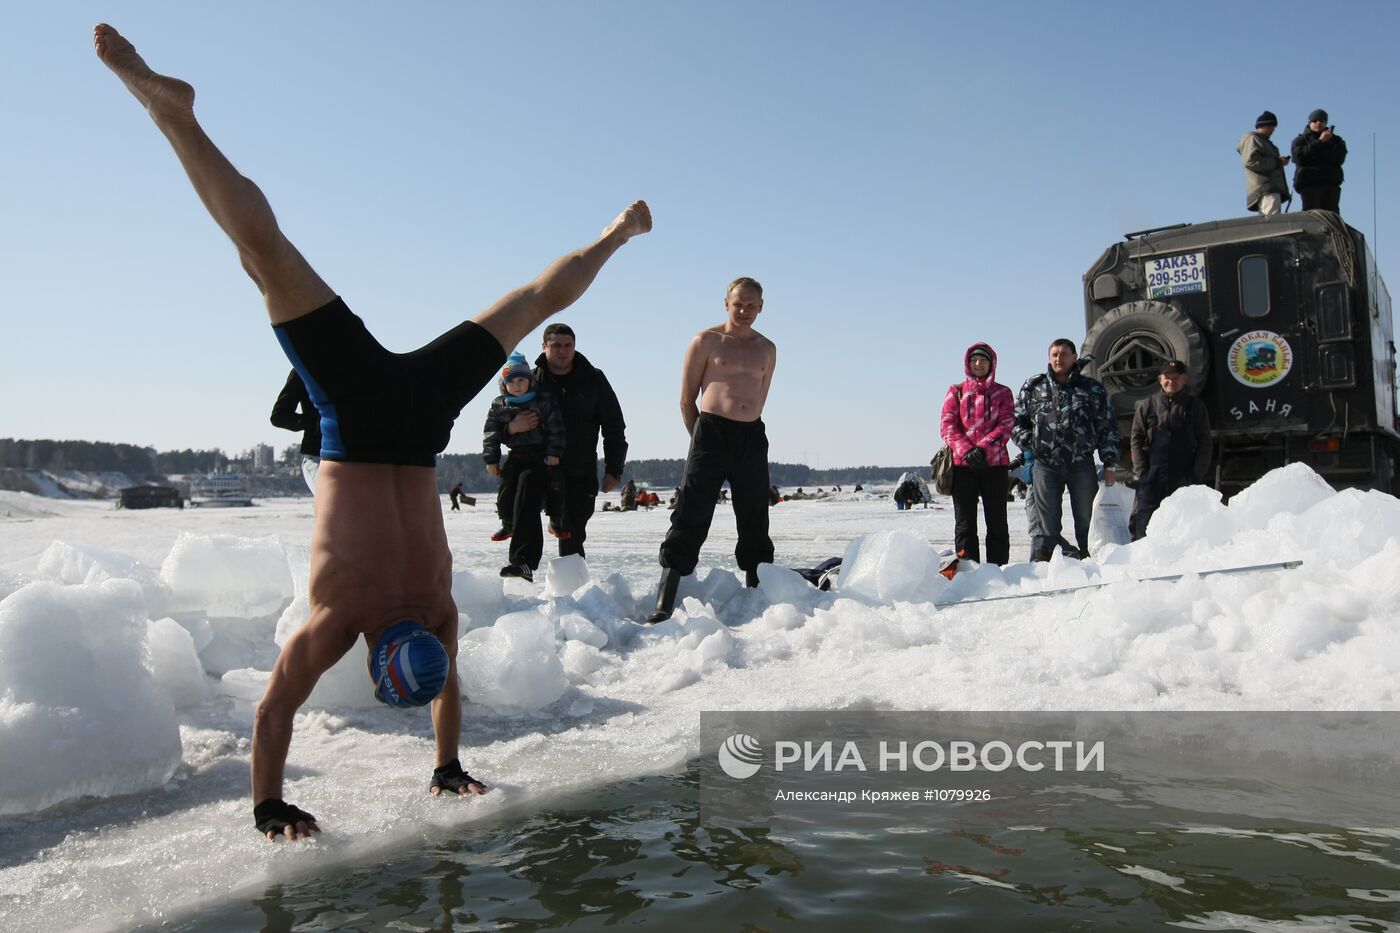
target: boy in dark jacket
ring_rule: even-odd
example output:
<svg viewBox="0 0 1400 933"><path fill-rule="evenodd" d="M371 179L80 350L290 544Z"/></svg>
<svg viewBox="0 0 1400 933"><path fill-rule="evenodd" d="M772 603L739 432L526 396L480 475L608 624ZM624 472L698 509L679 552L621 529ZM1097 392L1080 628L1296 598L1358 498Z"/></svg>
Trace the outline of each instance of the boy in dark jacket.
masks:
<svg viewBox="0 0 1400 933"><path fill-rule="evenodd" d="M556 537L567 537L562 479L557 468L566 443L563 419L557 400L550 394L536 391L533 371L523 355L515 351L507 360L500 378L501 395L492 402L484 426L483 457L488 473L501 479L497 503L503 527L491 537L493 541L511 539L509 561L500 574L532 580L542 555L543 543L537 516L543 498L550 520L549 532ZM524 410L535 410L540 422L535 429L512 435L506 431L510 422ZM505 463L501 464L501 446L503 442L511 449Z"/></svg>

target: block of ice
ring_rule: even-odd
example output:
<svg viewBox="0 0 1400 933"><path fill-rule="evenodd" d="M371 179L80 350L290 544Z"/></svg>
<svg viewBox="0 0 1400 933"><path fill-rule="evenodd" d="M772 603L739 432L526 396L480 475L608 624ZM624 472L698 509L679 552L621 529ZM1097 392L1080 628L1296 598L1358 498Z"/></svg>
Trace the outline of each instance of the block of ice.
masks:
<svg viewBox="0 0 1400 933"><path fill-rule="evenodd" d="M180 737L171 700L145 665L148 620L140 586L128 580L110 580L96 585L61 586L50 582L31 583L0 602L0 749L0 815L30 812L85 795L108 796L156 788L167 782L180 762Z"/></svg>
<svg viewBox="0 0 1400 933"><path fill-rule="evenodd" d="M160 579L172 592L166 611L171 614L194 612L211 617L248 618L266 617L278 612L295 594L286 554L276 536L249 538L227 535L198 535L185 532L177 539L161 568Z"/></svg>
<svg viewBox="0 0 1400 933"><path fill-rule="evenodd" d="M931 577L938 576L938 558L928 541L907 530L899 529L860 536L850 542L844 555L839 587L842 594L886 603L916 599Z"/></svg>
<svg viewBox="0 0 1400 933"><path fill-rule="evenodd" d="M576 612L571 612L559 616L559 630L565 640L581 642L597 648L604 648L608 643L608 635L585 616Z"/></svg>
<svg viewBox="0 0 1400 933"><path fill-rule="evenodd" d="M1152 517L1147 529L1147 539L1152 543L1151 554L1161 561L1174 562L1194 553L1201 553L1223 546L1231 540L1235 527L1218 491L1203 485L1180 488L1164 500Z"/></svg>
<svg viewBox="0 0 1400 933"><path fill-rule="evenodd" d="M504 581L498 574L477 572L469 570L459 570L453 572L452 585L452 595L458 609L459 614L466 617L466 628L474 628L492 624L505 608Z"/></svg>
<svg viewBox="0 0 1400 933"><path fill-rule="evenodd" d="M597 647L577 641L569 641L564 647L561 660L567 679L573 683L588 683L594 673L608 665L609 661Z"/></svg>
<svg viewBox="0 0 1400 933"><path fill-rule="evenodd" d="M569 685L559 656L554 622L537 612L527 611L503 616L492 626L472 630L464 635L460 642L458 666L464 693L471 702L498 708L530 711L544 708L557 701Z"/></svg>
<svg viewBox="0 0 1400 933"><path fill-rule="evenodd" d="M1294 463L1270 471L1250 486L1232 497L1228 507L1230 515L1237 528L1265 528L1274 516L1283 513L1301 514L1335 493L1317 473L1304 463Z"/></svg>
<svg viewBox="0 0 1400 933"><path fill-rule="evenodd" d="M176 708L184 708L197 705L208 696L208 686L204 670L198 657L195 643L189 632L176 621L168 617L148 622L147 635L152 673L157 683L167 692Z"/></svg>
<svg viewBox="0 0 1400 933"><path fill-rule="evenodd" d="M1347 489L1320 501L1296 517L1297 546L1306 543L1321 547L1329 557L1343 563L1359 562L1384 549L1387 544L1400 536L1400 500L1381 492Z"/></svg>
<svg viewBox="0 0 1400 933"><path fill-rule="evenodd" d="M87 545L76 545L55 539L43 553L38 562L38 575L67 585L99 583L111 578L131 578L143 583L154 582L155 573L127 555Z"/></svg>
<svg viewBox="0 0 1400 933"><path fill-rule="evenodd" d="M812 605L820 592L803 577L792 569L772 564L760 564L758 568L759 584L758 591L770 605L789 603L801 605Z"/></svg>
<svg viewBox="0 0 1400 933"><path fill-rule="evenodd" d="M547 595L557 597L568 596L589 582L589 570L583 557L576 555L569 555L548 561L546 568L546 580L545 591Z"/></svg>
<svg viewBox="0 0 1400 933"><path fill-rule="evenodd" d="M677 603L681 604L688 598L693 598L701 603L716 607L724 605L736 596L744 588L740 579L731 571L716 567L711 567L704 570L703 575L698 572L681 578L677 591ZM658 591L654 586L639 606L647 612L651 612Z"/></svg>

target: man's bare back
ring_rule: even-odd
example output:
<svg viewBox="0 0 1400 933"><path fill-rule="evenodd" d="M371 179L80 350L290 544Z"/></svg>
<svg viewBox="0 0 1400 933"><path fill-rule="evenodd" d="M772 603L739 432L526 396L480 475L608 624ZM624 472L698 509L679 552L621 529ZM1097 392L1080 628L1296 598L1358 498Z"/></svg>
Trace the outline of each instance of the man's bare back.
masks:
<svg viewBox="0 0 1400 933"><path fill-rule="evenodd" d="M701 332L690 342L683 364L681 408L687 431L693 433L696 415L703 412L742 422L756 421L761 417L776 363L776 345L751 326L762 308L762 294L750 285L735 285L726 297L727 321Z"/></svg>
<svg viewBox="0 0 1400 933"><path fill-rule="evenodd" d="M428 632L455 640L456 610L450 596L451 562L437 489L437 471L423 467L326 461L318 481L309 596L313 615L319 607L356 606L356 615L342 620L351 637L373 634L404 617L420 618ZM440 631L449 621L452 632Z"/></svg>

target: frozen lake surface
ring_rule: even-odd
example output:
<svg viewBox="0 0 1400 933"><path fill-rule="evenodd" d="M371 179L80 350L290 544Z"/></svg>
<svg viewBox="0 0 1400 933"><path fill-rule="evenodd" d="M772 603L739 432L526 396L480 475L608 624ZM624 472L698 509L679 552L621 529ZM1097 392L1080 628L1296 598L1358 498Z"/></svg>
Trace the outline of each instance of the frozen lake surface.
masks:
<svg viewBox="0 0 1400 933"><path fill-rule="evenodd" d="M682 589L682 609L671 622L647 628L633 622L652 600L669 512L599 513L590 525L589 560L556 563L533 584L498 577L506 547L487 540L496 523L489 507L447 513L456 598L462 617L461 674L466 695L462 763L495 787L485 798L442 802L423 793L433 760L428 714L390 711L373 702L359 649L329 673L297 720L287 771L287 798L316 814L326 832L311 843L271 847L252 830L247 771L250 717L280 643L304 621L311 500L267 500L250 509L125 512L104 502L60 501L0 492L0 929L114 929L260 894L271 882L298 883L469 833L493 833L598 789L681 774L701 754L701 710L1394 710L1400 702L1400 502L1379 492L1333 492L1302 466L1277 471L1224 507L1210 489L1187 489L1164 504L1145 542L1097 549L1093 559L981 568L948 582L937 574L936 549L952 543L952 506L898 513L888 498L857 494L783 503L771 511L778 562L796 568L847 554L840 593L821 593L781 567L763 568L759 589L745 592L732 572L733 517L722 505L696 575ZM1197 578L1192 572L1297 559L1302 567L1284 572ZM1065 596L956 604L960 601L1105 582L1114 584ZM1028 552L1023 512L1012 504L1013 559ZM1145 577L1185 572L1180 582L1136 582Z"/></svg>

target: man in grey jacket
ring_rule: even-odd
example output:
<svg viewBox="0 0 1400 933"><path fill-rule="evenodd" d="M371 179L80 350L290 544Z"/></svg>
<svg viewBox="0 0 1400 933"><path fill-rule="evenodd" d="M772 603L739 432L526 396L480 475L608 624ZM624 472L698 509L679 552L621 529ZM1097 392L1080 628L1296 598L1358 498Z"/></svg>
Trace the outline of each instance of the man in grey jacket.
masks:
<svg viewBox="0 0 1400 933"><path fill-rule="evenodd" d="M1266 110L1256 120L1255 130L1244 135L1237 145L1244 167L1247 192L1246 197L1247 209L1267 216L1280 213L1283 202L1292 200L1283 168L1291 161L1289 156L1282 156L1270 138L1278 125L1277 116Z"/></svg>

